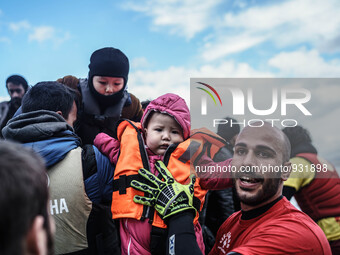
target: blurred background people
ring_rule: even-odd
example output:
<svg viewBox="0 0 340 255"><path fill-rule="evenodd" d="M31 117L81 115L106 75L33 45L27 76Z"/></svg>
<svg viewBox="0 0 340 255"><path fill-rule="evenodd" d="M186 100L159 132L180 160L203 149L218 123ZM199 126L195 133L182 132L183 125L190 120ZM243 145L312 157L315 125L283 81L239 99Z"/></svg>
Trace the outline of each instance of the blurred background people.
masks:
<svg viewBox="0 0 340 255"><path fill-rule="evenodd" d="M13 75L9 77L8 77L6 81L6 86L8 93L10 96L10 101L5 101L0 103L0 138L2 138L1 131L4 126L5 126L9 119L11 119L15 113L21 105L21 102L24 95L27 92L28 88L28 84L26 80L22 76L18 75Z"/></svg>
<svg viewBox="0 0 340 255"><path fill-rule="evenodd" d="M324 232L330 244L333 254L340 254L340 179L334 166L326 160L318 155L317 149L313 146L311 136L308 130L299 125L294 127L287 127L283 129L291 144L291 157L290 161L292 164L293 170L288 180L284 182L283 195L290 199L294 196L300 208L314 220L321 228Z"/></svg>

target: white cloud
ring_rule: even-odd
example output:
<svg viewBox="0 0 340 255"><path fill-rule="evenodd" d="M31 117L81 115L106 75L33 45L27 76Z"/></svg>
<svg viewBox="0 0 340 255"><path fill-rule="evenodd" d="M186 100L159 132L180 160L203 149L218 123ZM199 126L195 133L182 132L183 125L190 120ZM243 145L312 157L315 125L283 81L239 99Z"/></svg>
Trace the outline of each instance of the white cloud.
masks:
<svg viewBox="0 0 340 255"><path fill-rule="evenodd" d="M134 72L129 75L129 91L136 95L140 100L153 99L165 93L175 93L184 98L189 106L190 100L190 78L201 78L212 77L216 78L231 77L240 77L244 78L251 77L274 77L270 72L263 72L255 70L246 63L235 63L230 61L228 62L224 62L217 66L211 65L204 65L196 69L192 68L191 69L183 67L171 67L165 70L153 71L149 71L141 70Z"/></svg>
<svg viewBox="0 0 340 255"><path fill-rule="evenodd" d="M338 14L340 10L340 2L335 0L327 0L323 1L315 0L292 0L266 6L249 8L237 14L231 13L226 14L221 25L230 28L237 30L237 33L244 32L251 34L255 37L259 35L263 35L267 36L269 40L273 42L280 47L291 45L296 45L300 43L310 43L324 49L325 44L332 46L329 42L339 37L340 27L340 17Z"/></svg>
<svg viewBox="0 0 340 255"><path fill-rule="evenodd" d="M242 0L234 0L234 1L233 5L239 8L245 8L247 6L247 2Z"/></svg>
<svg viewBox="0 0 340 255"><path fill-rule="evenodd" d="M282 52L276 55L272 58L268 62L270 66L275 67L279 69L279 75L289 77L339 77L340 73L340 64L339 60L335 60L327 62L320 56L317 50L312 50L308 51L304 48L295 51L289 52Z"/></svg>
<svg viewBox="0 0 340 255"><path fill-rule="evenodd" d="M11 43L11 42L10 38L6 37L0 37L0 42L5 43Z"/></svg>
<svg viewBox="0 0 340 255"><path fill-rule="evenodd" d="M262 42L266 39L264 36L250 36L245 34L243 35L221 37L217 42L213 44L209 43L205 44L205 46L202 55L203 59L207 61L212 61L233 53L241 52L258 44Z"/></svg>
<svg viewBox="0 0 340 255"><path fill-rule="evenodd" d="M22 21L18 22L11 22L9 25L9 29L15 32L17 32L21 30L21 29L26 30L26 29L30 29L31 27L30 23L27 21Z"/></svg>
<svg viewBox="0 0 340 255"><path fill-rule="evenodd" d="M49 26L40 26L34 28L32 33L30 34L29 35L29 41L35 41L42 42L51 39L55 36L55 30L53 27Z"/></svg>
<svg viewBox="0 0 340 255"><path fill-rule="evenodd" d="M124 5L124 8L143 13L152 18L152 23L155 29L159 28L170 27L169 33L176 34L184 37L190 39L195 36L195 34L200 32L213 24L212 14L217 5L223 1L221 0L207 0L203 1L199 0L166 0L162 1L154 0L150 0L143 2L137 2L131 1L127 4Z"/></svg>
<svg viewBox="0 0 340 255"><path fill-rule="evenodd" d="M54 35L53 38L53 42L55 47L57 47L63 43L71 38L71 34L69 32L65 32L63 36L59 35L60 36Z"/></svg>
<svg viewBox="0 0 340 255"><path fill-rule="evenodd" d="M5 96L4 98L4 96L0 96L0 102L7 101L11 100L10 99L10 97L9 96ZM1 10L0 9L0 11L1 11Z"/></svg>
<svg viewBox="0 0 340 255"><path fill-rule="evenodd" d="M314 94L317 95L317 101L323 104L339 104L340 87L339 84L327 84L327 87L323 86L316 88ZM336 80L339 82L340 80Z"/></svg>
<svg viewBox="0 0 340 255"><path fill-rule="evenodd" d="M48 40L52 41L53 45L56 47L63 43L71 38L71 34L69 32L57 31L54 27L50 26L36 26L32 25L29 21L25 20L20 21L16 22L11 22L7 25L9 30L18 33L16 32L21 32L27 34L28 34L28 41L36 41L40 43ZM0 42L11 42L10 38L6 37L1 37Z"/></svg>
<svg viewBox="0 0 340 255"><path fill-rule="evenodd" d="M131 64L132 68L136 68L134 69L140 68L144 68L149 66L148 60L144 57L138 57L140 58L136 58L132 59Z"/></svg>
<svg viewBox="0 0 340 255"><path fill-rule="evenodd" d="M51 26L34 26L30 24L31 23L25 20L24 20L22 21L16 22L12 22L8 24L9 30L10 30L14 32L19 32L24 31L22 32L28 33L28 40L31 41L43 42L49 40L53 41L53 46L57 47L64 42L70 39L72 37L71 36L69 32L64 32L63 34L59 31L58 33L55 28ZM0 37L0 41L2 41L1 39Z"/></svg>
<svg viewBox="0 0 340 255"><path fill-rule="evenodd" d="M222 0L210 0L206 1L192 0L181 1L177 0L168 0L162 1L148 0L141 2L131 1L123 7L127 9L142 13L151 17L154 29L168 27L170 32L190 39L203 30L210 28L212 36L204 47L202 55L205 60L212 60L223 57L229 54L243 51L264 42L274 43L278 48L305 43L311 44L320 51L325 52L340 51L339 43L340 37L340 2L336 0L304 0L274 1L262 6L247 6L246 1L236 1L231 4L241 10L237 12L231 11L222 14L218 9L224 10L225 8L219 8ZM227 3L223 2L224 7L228 7Z"/></svg>

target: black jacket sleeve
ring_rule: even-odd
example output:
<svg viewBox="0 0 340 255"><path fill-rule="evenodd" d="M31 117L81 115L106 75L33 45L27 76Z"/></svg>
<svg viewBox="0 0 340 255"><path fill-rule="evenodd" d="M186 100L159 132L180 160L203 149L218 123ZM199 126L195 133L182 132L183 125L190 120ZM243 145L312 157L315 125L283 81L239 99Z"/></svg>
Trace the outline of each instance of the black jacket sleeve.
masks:
<svg viewBox="0 0 340 255"><path fill-rule="evenodd" d="M182 213L177 214L169 219L168 224L168 234L166 254L184 254L201 255L202 253L197 243L194 229L193 220L193 213L185 211Z"/></svg>

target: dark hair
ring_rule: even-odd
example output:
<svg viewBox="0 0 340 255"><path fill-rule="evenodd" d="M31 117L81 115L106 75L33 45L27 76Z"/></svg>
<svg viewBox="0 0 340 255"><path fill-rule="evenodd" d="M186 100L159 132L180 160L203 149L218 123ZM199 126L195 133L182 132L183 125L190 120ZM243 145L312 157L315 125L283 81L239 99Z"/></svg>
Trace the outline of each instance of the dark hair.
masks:
<svg viewBox="0 0 340 255"><path fill-rule="evenodd" d="M282 129L282 130L289 140L290 141L291 147L292 149L299 145L304 144L311 144L312 142L312 140L309 131L301 126L298 125L294 127L286 127Z"/></svg>
<svg viewBox="0 0 340 255"><path fill-rule="evenodd" d="M28 84L26 80L26 79L19 75L11 75L13 76L9 76L6 81L6 88L8 88L8 83L10 82L14 84L19 86L21 84L23 87L26 93L28 89Z"/></svg>
<svg viewBox="0 0 340 255"><path fill-rule="evenodd" d="M70 112L72 108L74 102L78 103L76 91L69 88L60 83L53 81L47 81L45 82L39 82L28 91L24 96L22 102L22 111L23 113L40 110L47 110L56 112L61 110L63 118L67 119Z"/></svg>
<svg viewBox="0 0 340 255"><path fill-rule="evenodd" d="M291 144L289 138L285 135L287 134L283 134L284 143L283 154L283 159L284 163L289 161L291 154Z"/></svg>
<svg viewBox="0 0 340 255"><path fill-rule="evenodd" d="M143 110L145 110L148 105L150 104L151 100L148 99L143 101L142 100L141 105Z"/></svg>
<svg viewBox="0 0 340 255"><path fill-rule="evenodd" d="M47 209L47 205L49 196L48 189L48 180L43 161L38 155L31 150L19 144L2 140L0 143L0 208L0 254L6 254L10 255L17 254L24 254L25 245L24 240L29 231L36 216L40 215L44 217L44 228L50 233L51 229ZM53 240L49 240L50 248Z"/></svg>
<svg viewBox="0 0 340 255"><path fill-rule="evenodd" d="M223 119L227 120L227 123L218 125L218 127L217 134L222 137L228 142L236 135L239 134L240 130L240 125L235 123L237 123L237 120L234 119L229 117L226 117Z"/></svg>

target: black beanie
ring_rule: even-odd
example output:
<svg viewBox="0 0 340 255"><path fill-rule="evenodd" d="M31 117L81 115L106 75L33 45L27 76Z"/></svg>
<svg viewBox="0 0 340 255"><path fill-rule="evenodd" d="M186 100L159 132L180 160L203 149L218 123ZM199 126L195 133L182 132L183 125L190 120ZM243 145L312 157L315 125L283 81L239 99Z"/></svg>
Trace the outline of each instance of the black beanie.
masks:
<svg viewBox="0 0 340 255"><path fill-rule="evenodd" d="M88 85L91 93L95 98L103 112L107 107L117 104L123 98L126 91L126 86L128 77L129 69L129 61L125 54L118 49L111 47L107 47L105 48L99 49L92 53L90 60L89 68ZM103 95L97 92L93 86L93 76L98 76L121 77L124 79L124 87L119 91L111 95Z"/></svg>
<svg viewBox="0 0 340 255"><path fill-rule="evenodd" d="M93 52L90 59L89 70L89 79L92 84L92 76L101 76L118 77L122 77L124 80L124 85L126 85L128 79L129 67L129 61L125 54L118 49L111 47L107 47L105 48L99 49Z"/></svg>
<svg viewBox="0 0 340 255"><path fill-rule="evenodd" d="M226 117L225 120L229 121L225 124L222 124L218 125L218 129L217 134L222 137L227 141L230 141L232 138L233 137L240 132L240 128L239 124L235 124L238 122L234 119L229 117ZM232 126L231 124L232 121Z"/></svg>

